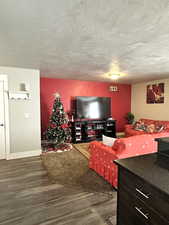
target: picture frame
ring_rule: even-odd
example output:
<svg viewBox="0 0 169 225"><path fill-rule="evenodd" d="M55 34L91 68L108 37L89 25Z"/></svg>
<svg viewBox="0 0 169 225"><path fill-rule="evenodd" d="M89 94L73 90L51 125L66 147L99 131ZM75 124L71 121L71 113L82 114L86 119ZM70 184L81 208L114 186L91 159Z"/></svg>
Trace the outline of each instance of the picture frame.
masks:
<svg viewBox="0 0 169 225"><path fill-rule="evenodd" d="M164 103L164 83L157 83L155 84L151 84L147 85L147 93L146 100L147 104L151 104Z"/></svg>

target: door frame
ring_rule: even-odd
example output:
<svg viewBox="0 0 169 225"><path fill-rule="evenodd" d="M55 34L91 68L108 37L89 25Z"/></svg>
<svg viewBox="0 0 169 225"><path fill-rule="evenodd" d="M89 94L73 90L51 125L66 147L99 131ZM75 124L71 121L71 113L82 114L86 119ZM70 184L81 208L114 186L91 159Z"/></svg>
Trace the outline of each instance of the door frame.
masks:
<svg viewBox="0 0 169 225"><path fill-rule="evenodd" d="M3 74L0 74L0 81L3 81L4 85L4 111L5 119L4 117L5 127L5 158L8 159L10 152L10 144L9 127L9 109L8 92L8 79L7 75Z"/></svg>

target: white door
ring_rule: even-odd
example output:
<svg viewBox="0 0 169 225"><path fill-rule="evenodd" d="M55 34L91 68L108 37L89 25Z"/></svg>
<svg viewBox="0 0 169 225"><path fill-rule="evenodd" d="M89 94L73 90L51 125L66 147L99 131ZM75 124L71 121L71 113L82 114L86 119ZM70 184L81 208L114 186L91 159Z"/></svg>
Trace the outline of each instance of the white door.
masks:
<svg viewBox="0 0 169 225"><path fill-rule="evenodd" d="M4 82L2 81L0 81L0 159L4 159L6 158L5 143L5 114L4 109L5 111L4 98Z"/></svg>

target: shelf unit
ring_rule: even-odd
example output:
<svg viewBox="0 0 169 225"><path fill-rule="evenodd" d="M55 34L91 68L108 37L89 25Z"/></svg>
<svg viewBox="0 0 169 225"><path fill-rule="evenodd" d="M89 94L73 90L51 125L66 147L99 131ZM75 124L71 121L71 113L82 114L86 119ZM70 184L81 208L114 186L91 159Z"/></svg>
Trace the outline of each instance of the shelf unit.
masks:
<svg viewBox="0 0 169 225"><path fill-rule="evenodd" d="M71 122L72 140L73 143L88 142L95 140L102 140L102 136L103 134L110 137L116 137L116 124L115 120L79 120L77 121Z"/></svg>
<svg viewBox="0 0 169 225"><path fill-rule="evenodd" d="M73 132L74 135L72 139L73 139L73 142L81 142L82 138L82 132L83 134L82 129L83 125L82 127L83 124L79 122L75 122L73 128L72 132L73 130L72 134Z"/></svg>
<svg viewBox="0 0 169 225"><path fill-rule="evenodd" d="M10 92L8 93L9 99L12 100L30 100L30 93L26 91L21 91L17 92L14 92L16 93Z"/></svg>

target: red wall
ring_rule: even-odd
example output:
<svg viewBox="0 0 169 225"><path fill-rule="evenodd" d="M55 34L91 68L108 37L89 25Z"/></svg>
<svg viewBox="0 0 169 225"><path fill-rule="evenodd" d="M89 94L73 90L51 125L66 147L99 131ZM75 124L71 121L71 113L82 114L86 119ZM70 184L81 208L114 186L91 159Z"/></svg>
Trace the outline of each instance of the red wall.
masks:
<svg viewBox="0 0 169 225"><path fill-rule="evenodd" d="M77 96L92 96L107 97L111 97L112 101L112 117L117 120L117 130L122 132L124 127L125 121L124 116L127 112L131 111L131 86L123 84L113 84L118 86L119 92L110 92L109 89L110 83L102 82L83 81L75 80L54 79L50 78L41 78L40 82L41 98L41 117L42 133L47 127L48 123L50 114L53 107L54 96L52 95L57 92L61 93L61 98L66 112L70 111L71 103L71 98Z"/></svg>

